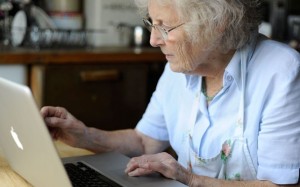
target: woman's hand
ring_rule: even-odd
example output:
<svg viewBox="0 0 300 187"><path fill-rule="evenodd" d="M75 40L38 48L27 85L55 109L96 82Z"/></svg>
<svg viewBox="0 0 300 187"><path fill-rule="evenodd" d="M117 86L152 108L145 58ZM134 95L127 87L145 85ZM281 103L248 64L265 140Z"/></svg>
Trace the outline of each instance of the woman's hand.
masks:
<svg viewBox="0 0 300 187"><path fill-rule="evenodd" d="M79 147L83 147L85 140L88 128L80 121L78 120L68 112L65 108L59 107L46 106L41 109L41 114L44 119L46 124L48 127L51 134L52 138L56 140L58 139L72 146Z"/></svg>
<svg viewBox="0 0 300 187"><path fill-rule="evenodd" d="M161 153L150 155L144 155L139 157L135 157L130 160L125 171L129 176L140 176L150 174L157 172L168 178L172 179L177 180L185 184L188 184L191 179L192 175L188 170L183 167L169 154L164 152L165 153Z"/></svg>

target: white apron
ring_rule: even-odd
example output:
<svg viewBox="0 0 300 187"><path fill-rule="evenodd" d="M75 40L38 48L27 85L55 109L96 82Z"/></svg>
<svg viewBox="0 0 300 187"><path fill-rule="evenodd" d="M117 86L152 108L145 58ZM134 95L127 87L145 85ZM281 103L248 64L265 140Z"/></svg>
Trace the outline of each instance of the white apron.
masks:
<svg viewBox="0 0 300 187"><path fill-rule="evenodd" d="M237 117L235 130L231 137L226 140L223 144L222 149L219 154L212 158L207 159L199 157L194 149L193 143L194 125L196 123L196 119L199 106L199 97L195 99L193 106L189 124L190 124L189 134L187 162L188 169L194 173L199 174L203 174L206 176L214 178L230 180L256 180L256 171L251 159L250 154L248 149L247 140L244 136L244 112L246 73L246 66L253 53L255 42L251 42L253 43L241 51L241 68L242 88L240 100L238 117Z"/></svg>

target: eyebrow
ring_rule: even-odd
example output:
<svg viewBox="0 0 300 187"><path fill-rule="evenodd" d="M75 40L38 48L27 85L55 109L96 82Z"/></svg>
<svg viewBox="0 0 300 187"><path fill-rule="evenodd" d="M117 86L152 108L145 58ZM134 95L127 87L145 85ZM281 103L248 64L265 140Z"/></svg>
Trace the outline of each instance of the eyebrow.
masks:
<svg viewBox="0 0 300 187"><path fill-rule="evenodd" d="M148 12L145 17L145 19L146 19L152 23L153 25L153 20L149 14ZM158 24L155 25L163 25L167 27L170 27L168 25L162 24L165 22L161 19L159 19L157 20Z"/></svg>

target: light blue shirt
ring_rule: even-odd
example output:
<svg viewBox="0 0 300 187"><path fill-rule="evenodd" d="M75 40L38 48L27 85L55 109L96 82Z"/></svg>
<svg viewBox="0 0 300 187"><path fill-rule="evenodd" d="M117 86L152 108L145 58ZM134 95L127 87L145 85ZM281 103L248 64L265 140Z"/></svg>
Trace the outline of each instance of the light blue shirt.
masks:
<svg viewBox="0 0 300 187"><path fill-rule="evenodd" d="M253 55L247 65L247 74L245 96L245 129L244 134L248 141L249 149L253 163L257 172L257 180L268 180L280 184L288 184L297 183L299 178L300 158L300 54L283 44L260 37L257 44ZM187 138L190 114L195 96L200 95L200 103L195 126L193 143L198 149L198 156L205 158L211 158L218 154L222 148L222 143L227 139L232 136L238 116L239 105L241 92L241 84L240 55L237 51L226 68L223 79L223 87L207 107L204 95L201 91L201 77L172 72L167 64L145 113L136 128L141 132L157 140L168 141L176 152L180 163L185 166L184 162L187 148L182 146L182 142Z"/></svg>

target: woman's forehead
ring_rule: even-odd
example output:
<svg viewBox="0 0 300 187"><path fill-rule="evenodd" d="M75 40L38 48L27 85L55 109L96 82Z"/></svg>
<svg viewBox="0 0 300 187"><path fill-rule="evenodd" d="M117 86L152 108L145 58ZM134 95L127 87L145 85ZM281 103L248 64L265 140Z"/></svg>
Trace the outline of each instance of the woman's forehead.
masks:
<svg viewBox="0 0 300 187"><path fill-rule="evenodd" d="M150 0L148 4L148 16L150 17L154 20L178 20L178 15L177 11L172 3L163 3L158 0Z"/></svg>

